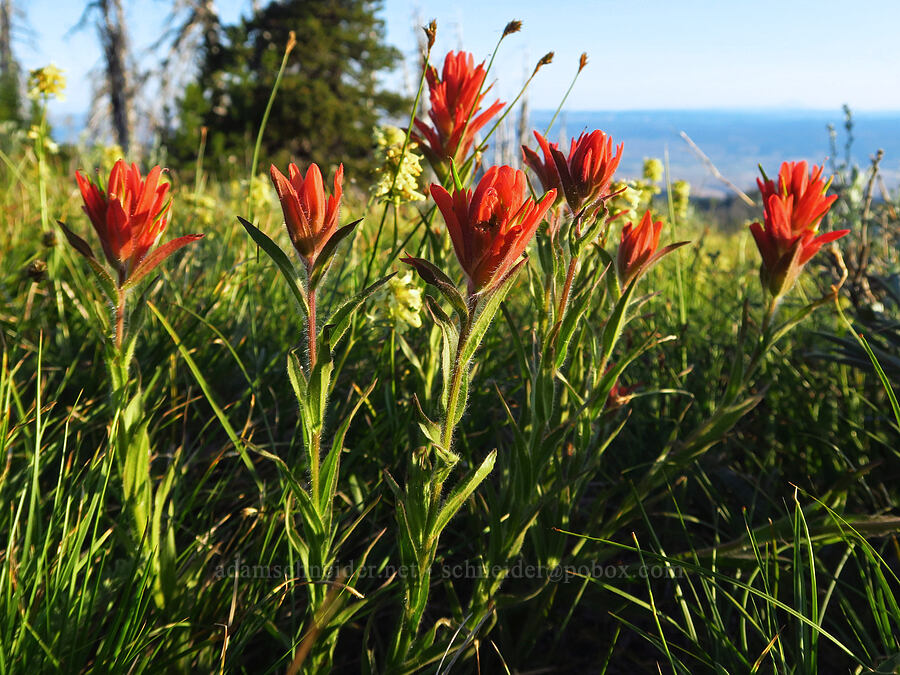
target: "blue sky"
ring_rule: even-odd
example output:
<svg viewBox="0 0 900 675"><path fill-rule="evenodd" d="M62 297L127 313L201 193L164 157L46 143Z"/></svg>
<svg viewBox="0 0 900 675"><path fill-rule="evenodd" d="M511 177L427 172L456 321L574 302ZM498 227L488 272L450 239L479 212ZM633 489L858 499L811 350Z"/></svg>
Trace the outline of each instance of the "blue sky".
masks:
<svg viewBox="0 0 900 675"><path fill-rule="evenodd" d="M568 86L582 51L589 54L589 62L566 106L572 110L596 110L789 107L838 110L845 101L858 111L900 110L900 53L895 44L900 18L900 2L893 0L842 0L733 2L729 0L644 0L640 2L597 0L387 0L380 13L386 22L388 40L415 62L414 16L438 20L437 54L461 47L474 53L478 60L488 58L505 23L511 19L523 20L523 31L506 39L495 61L495 95L510 101L534 64L545 52L556 51L555 62L540 73L529 94L532 108L554 108ZM16 3L25 10L14 49L23 66L30 69L54 61L68 77L67 101L54 104L58 113L85 112L91 100L87 72L100 63L100 53L93 24L73 33L85 3L45 0ZM153 58L144 51L160 36L170 3L159 0L125 0L134 45L144 60ZM224 20L230 23L249 8L249 0L216 0ZM402 87L402 70L391 80Z"/></svg>

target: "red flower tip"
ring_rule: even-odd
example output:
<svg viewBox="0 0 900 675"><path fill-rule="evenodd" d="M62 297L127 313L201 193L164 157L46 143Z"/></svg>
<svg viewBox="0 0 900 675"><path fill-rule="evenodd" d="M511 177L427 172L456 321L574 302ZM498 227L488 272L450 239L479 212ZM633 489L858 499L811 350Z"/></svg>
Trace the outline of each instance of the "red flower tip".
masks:
<svg viewBox="0 0 900 675"><path fill-rule="evenodd" d="M836 199L836 195L826 196L829 183L822 179L823 167L814 166L809 170L806 162L783 162L776 181L770 179L757 181L761 192L764 209L764 224L752 223L750 229L762 257L760 276L764 288L776 298L787 292L794 283L805 265L824 245L848 234L850 230L841 230L818 234L818 226Z"/></svg>
<svg viewBox="0 0 900 675"><path fill-rule="evenodd" d="M337 228L338 216L342 197L343 165L339 165L333 180L333 190L331 196L326 196L323 176L318 166L314 163L310 164L304 177L296 165L291 163L288 168L288 177L284 176L273 164L270 168L270 174L281 204L285 221L292 243L307 267L312 268L316 259Z"/></svg>
<svg viewBox="0 0 900 675"><path fill-rule="evenodd" d="M599 129L587 134L583 133L571 142L568 157L554 146L549 146L547 151L552 156L566 200L573 213L578 213L585 208L590 208L608 196L609 186L622 156L623 144L619 144L613 154L612 139Z"/></svg>
<svg viewBox="0 0 900 675"><path fill-rule="evenodd" d="M482 61L476 68L473 55L466 52L451 52L446 55L440 77L435 67L430 67L425 74L429 89L430 107L429 116L431 124L417 118L414 124L419 133L413 134L414 138L421 146L433 168L442 180L445 176L451 159L460 164L466 159L472 148L475 134L489 122L502 108L505 104L498 100L482 112L481 107L484 98L491 87L482 89L487 72Z"/></svg>
<svg viewBox="0 0 900 675"><path fill-rule="evenodd" d="M169 183L159 181L164 169L155 165L144 179L136 164L129 165L123 160L118 160L111 170L105 191L79 170L75 175L84 203L83 209L88 216L101 242L106 260L116 269L120 288L141 267L143 276L149 271L148 266L142 264L146 259L151 269L179 247L168 244L158 249L148 259L148 253L155 247L168 224L172 200L168 197ZM188 243L203 235L191 235L175 241Z"/></svg>
<svg viewBox="0 0 900 675"><path fill-rule="evenodd" d="M507 274L524 251L541 221L556 197L556 190L551 189L536 203L530 196L524 172L508 166L494 166L489 169L474 190L457 190L452 194L438 184L431 185L431 193L447 224L456 256L468 279L469 294L474 294L494 285Z"/></svg>
<svg viewBox="0 0 900 675"><path fill-rule="evenodd" d="M524 162L536 175L544 190L556 189L558 193L558 199L562 200L562 194L559 175L553 155L553 151L558 149L558 143L549 143L546 138L536 131L532 131L542 153L540 157L535 151L523 145L522 149Z"/></svg>
<svg viewBox="0 0 900 675"><path fill-rule="evenodd" d="M646 211L638 227L634 227L632 223L626 223L623 228L616 261L616 269L620 285L624 288L634 279L641 274L656 260L655 256L659 241L663 223L659 221L654 222L649 211Z"/></svg>

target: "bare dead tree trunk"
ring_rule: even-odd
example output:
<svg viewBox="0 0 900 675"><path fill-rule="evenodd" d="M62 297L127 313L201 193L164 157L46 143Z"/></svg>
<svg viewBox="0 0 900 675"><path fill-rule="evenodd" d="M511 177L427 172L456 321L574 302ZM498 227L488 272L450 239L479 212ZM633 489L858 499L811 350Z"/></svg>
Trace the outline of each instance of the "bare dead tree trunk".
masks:
<svg viewBox="0 0 900 675"><path fill-rule="evenodd" d="M19 65L15 59L12 50L12 19L14 11L12 0L0 0L0 114L14 120L20 120L21 109Z"/></svg>
<svg viewBox="0 0 900 675"><path fill-rule="evenodd" d="M0 72L4 76L8 76L13 73L15 66L12 53L12 0L0 0Z"/></svg>
<svg viewBox="0 0 900 675"><path fill-rule="evenodd" d="M197 70L195 64L200 60L202 49L214 54L219 51L221 43L221 23L214 0L174 0L172 10L166 22L174 26L166 31L152 49L158 49L168 44L168 50L159 73L161 110L151 110L151 127L165 131L172 128L172 109L177 103L177 96L183 89L187 79Z"/></svg>
<svg viewBox="0 0 900 675"><path fill-rule="evenodd" d="M129 81L129 74L127 66L127 36L121 0L99 0L101 15L97 25L106 63L107 86L110 104L112 127L117 142L126 154L129 150L133 135L133 91Z"/></svg>

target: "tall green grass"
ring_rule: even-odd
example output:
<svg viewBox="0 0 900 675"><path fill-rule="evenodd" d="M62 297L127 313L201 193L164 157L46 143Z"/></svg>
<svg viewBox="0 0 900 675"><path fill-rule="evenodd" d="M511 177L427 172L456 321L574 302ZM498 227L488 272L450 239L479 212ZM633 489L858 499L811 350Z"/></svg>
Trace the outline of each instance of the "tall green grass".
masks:
<svg viewBox="0 0 900 675"><path fill-rule="evenodd" d="M754 250L748 234L723 235L696 218L678 224L679 236L694 244L663 262L642 281L647 298L622 336L623 351L650 341L659 346L640 354L623 375L622 384L638 387L629 401L595 419L579 417L597 367L596 329L605 309L593 301L575 331L544 469L525 483L518 502L503 501L506 482L516 480L517 435L532 398L533 335L547 318L534 300L537 254L477 352L463 422L455 432L462 476L493 450L499 451L495 470L450 523L437 551L423 631L434 638L404 668L410 672L895 672L899 654L896 446L899 444L888 382L844 363L814 357L823 341L815 332L842 333L836 314L826 307L779 343L747 392L760 402L694 462L659 462L657 455L675 439L686 438L716 412L736 359L742 330L752 330L763 305ZM112 488L107 426L113 415L107 393L102 338L111 331L111 315L82 260L65 245L55 229L43 230L43 210L87 237L88 223L71 179L76 167L91 169L95 158L77 154L39 159L24 141L3 146L0 203L0 672L286 672L306 637L307 580L295 567L298 517L284 471L306 475L297 408L285 366L285 352L304 343L303 327L289 289L234 217L244 212L248 186L191 172L171 176L176 192L170 236L205 231L205 240L174 258L147 285L148 306L135 356L150 422L151 476L157 481L174 466L176 476L166 522L177 542L177 602L164 612L152 603L152 571L131 554L121 509ZM396 323L383 310L390 291L382 291L354 319L336 355L328 434L359 404L342 456L336 505L340 565L367 563L341 596L326 630L339 629L334 672L382 671L402 608L395 494L389 489L388 475L405 482L410 458L424 443L414 398L425 407L437 405L440 333L423 310L421 328ZM458 270L441 228L427 225L427 207L408 205L397 208L396 235L378 238L379 211L354 194L345 204L343 222L365 216L344 264L325 279L321 313L362 288L371 259L375 269L399 270L400 244L425 251L446 270ZM259 227L287 247L275 196L253 201ZM490 561L508 568L495 586L466 572ZM808 297L819 297L829 279L811 273L801 281ZM521 538L491 551L491 531ZM42 280L25 272L34 260L48 263ZM46 161L46 195L36 179ZM741 328L746 301L751 324ZM652 473L653 491L640 493Z"/></svg>

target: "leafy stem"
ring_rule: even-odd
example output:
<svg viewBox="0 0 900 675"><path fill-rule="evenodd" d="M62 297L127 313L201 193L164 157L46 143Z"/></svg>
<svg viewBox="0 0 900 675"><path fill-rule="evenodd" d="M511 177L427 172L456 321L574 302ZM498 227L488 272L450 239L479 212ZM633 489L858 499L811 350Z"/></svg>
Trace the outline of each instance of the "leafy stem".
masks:
<svg viewBox="0 0 900 675"><path fill-rule="evenodd" d="M469 316L461 323L459 337L456 350L447 401L446 412L442 425L440 438L442 447L449 452L452 444L452 440L463 377L464 378L467 364L463 362L467 344L470 335L472 318L478 302L478 295L471 295L468 300L469 308Z"/></svg>

